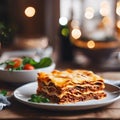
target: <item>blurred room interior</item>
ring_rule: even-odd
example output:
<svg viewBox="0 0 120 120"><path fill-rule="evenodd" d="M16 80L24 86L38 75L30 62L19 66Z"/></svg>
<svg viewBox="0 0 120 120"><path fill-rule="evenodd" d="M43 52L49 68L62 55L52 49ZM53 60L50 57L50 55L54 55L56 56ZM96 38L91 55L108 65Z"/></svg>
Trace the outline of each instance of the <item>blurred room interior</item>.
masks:
<svg viewBox="0 0 120 120"><path fill-rule="evenodd" d="M120 71L120 0L95 0L97 1L91 0L12 0L12 2L8 0L0 0L0 55L7 51L30 51L35 50L37 54L42 55L40 54L45 54L52 57L56 63L57 68L82 68L95 70Z"/></svg>

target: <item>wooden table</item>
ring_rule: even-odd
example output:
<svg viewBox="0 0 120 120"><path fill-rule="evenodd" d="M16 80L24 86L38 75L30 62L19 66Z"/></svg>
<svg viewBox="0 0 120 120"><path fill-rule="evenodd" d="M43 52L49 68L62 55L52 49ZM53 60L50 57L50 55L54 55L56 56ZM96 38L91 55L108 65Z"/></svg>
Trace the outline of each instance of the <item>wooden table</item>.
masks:
<svg viewBox="0 0 120 120"><path fill-rule="evenodd" d="M41 119L45 119L50 120L48 119L55 120L53 119L61 120L59 119L66 120L83 119L120 119L120 100L119 100L108 106L107 106L100 108L88 110L80 111L55 111L39 109L30 107L19 102L13 97L9 100L11 101L11 106L7 107L6 107L1 111L0 112L0 120L2 119L7 120L32 120ZM101 75L106 78L117 80L120 80L120 72L108 72L106 73L98 73ZM12 92L18 87L10 84L6 83L0 82L0 89L6 89Z"/></svg>

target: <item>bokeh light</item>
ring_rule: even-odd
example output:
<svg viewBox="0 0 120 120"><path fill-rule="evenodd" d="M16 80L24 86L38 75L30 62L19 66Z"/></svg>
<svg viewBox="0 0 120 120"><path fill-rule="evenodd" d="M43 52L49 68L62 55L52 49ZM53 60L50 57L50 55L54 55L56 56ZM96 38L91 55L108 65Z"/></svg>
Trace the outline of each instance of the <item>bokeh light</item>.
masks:
<svg viewBox="0 0 120 120"><path fill-rule="evenodd" d="M120 15L120 1L117 2L116 13L119 17Z"/></svg>
<svg viewBox="0 0 120 120"><path fill-rule="evenodd" d="M108 1L102 1L100 6L101 6L100 10L100 14L103 16L108 16L110 12L110 6Z"/></svg>
<svg viewBox="0 0 120 120"><path fill-rule="evenodd" d="M103 25L107 25L111 23L111 21L110 17L106 17L108 16L104 17L103 17L102 21Z"/></svg>
<svg viewBox="0 0 120 120"><path fill-rule="evenodd" d="M119 28L120 30L120 20L119 21L118 20L116 24L117 28Z"/></svg>
<svg viewBox="0 0 120 120"><path fill-rule="evenodd" d="M74 28L79 28L79 21L75 20L72 20L71 23L71 27Z"/></svg>
<svg viewBox="0 0 120 120"><path fill-rule="evenodd" d="M27 17L33 17L35 15L35 11L36 12L34 7L27 7L24 12Z"/></svg>
<svg viewBox="0 0 120 120"><path fill-rule="evenodd" d="M69 31L68 28L64 28L61 30L61 34L66 37L69 35Z"/></svg>
<svg viewBox="0 0 120 120"><path fill-rule="evenodd" d="M92 19L94 16L94 9L91 7L87 7L85 11L85 18L88 19Z"/></svg>
<svg viewBox="0 0 120 120"><path fill-rule="evenodd" d="M72 30L71 34L74 39L79 39L81 36L81 31L78 29L76 28Z"/></svg>
<svg viewBox="0 0 120 120"><path fill-rule="evenodd" d="M95 42L92 40L91 40L87 42L87 47L91 49L95 47Z"/></svg>
<svg viewBox="0 0 120 120"><path fill-rule="evenodd" d="M69 20L65 17L61 17L59 20L59 24L65 26L63 25L67 25L68 21Z"/></svg>

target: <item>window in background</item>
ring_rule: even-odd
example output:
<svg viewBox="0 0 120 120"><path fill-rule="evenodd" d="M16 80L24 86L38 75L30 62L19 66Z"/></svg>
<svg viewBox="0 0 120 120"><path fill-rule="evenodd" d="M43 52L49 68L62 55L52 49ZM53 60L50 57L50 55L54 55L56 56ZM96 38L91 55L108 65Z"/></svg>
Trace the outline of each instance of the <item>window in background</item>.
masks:
<svg viewBox="0 0 120 120"><path fill-rule="evenodd" d="M116 2L118 1L108 0L95 0L97 1L91 0L61 0L60 3L60 19L64 17L64 18L60 24L62 26L60 31L61 35L61 40L64 46L64 50L62 53L66 55L62 57L64 57L68 55L73 55L74 59L73 60L77 63L81 65L86 66L103 67L112 67L109 65L114 65L118 63L118 61L112 59L113 55L116 51L118 51L119 46L118 39L116 35L116 5L120 6L118 5L120 4ZM67 43L70 45L69 49L67 53L64 52L67 47ZM117 6L117 14L119 17L119 11ZM114 61L115 64L111 64L110 60ZM66 32L64 28L68 28L66 30ZM65 45L66 40L68 41ZM73 50L70 52L71 48ZM67 23L64 22L67 21Z"/></svg>

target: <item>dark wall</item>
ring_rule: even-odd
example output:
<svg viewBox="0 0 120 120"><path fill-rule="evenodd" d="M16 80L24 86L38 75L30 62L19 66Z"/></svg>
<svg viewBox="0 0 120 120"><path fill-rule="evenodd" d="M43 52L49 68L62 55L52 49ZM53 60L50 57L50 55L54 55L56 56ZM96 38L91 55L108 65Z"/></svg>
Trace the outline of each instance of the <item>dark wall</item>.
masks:
<svg viewBox="0 0 120 120"><path fill-rule="evenodd" d="M8 2L5 0L0 0L0 22L2 22L9 23L9 19L8 8Z"/></svg>
<svg viewBox="0 0 120 120"><path fill-rule="evenodd" d="M11 21L17 25L18 26L18 30L17 32L19 36L34 37L44 36L46 35L53 39L50 37L54 35L56 30L58 26L59 12L59 0L49 0L51 1L45 0L12 0L12 2L10 1L8 2L9 6L9 12L11 17ZM26 17L24 13L25 8L29 6L32 6L36 8L36 13L34 17L30 18Z"/></svg>

